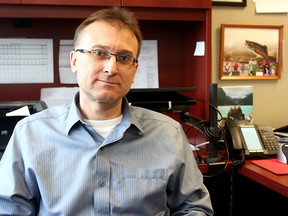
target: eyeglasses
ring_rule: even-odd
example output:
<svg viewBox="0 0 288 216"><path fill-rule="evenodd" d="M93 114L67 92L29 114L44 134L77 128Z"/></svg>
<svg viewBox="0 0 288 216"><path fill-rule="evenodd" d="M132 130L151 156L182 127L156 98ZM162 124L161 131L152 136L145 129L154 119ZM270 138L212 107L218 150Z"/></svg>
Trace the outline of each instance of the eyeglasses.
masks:
<svg viewBox="0 0 288 216"><path fill-rule="evenodd" d="M76 49L75 52L85 53L89 53L90 54L98 60L101 61L105 61L103 60L109 61L113 55L114 57L115 55L117 61L124 65L128 65L130 64L135 65L133 64L138 63L138 60L135 58L127 54L117 54L111 53L107 51L99 49L91 50L80 49Z"/></svg>

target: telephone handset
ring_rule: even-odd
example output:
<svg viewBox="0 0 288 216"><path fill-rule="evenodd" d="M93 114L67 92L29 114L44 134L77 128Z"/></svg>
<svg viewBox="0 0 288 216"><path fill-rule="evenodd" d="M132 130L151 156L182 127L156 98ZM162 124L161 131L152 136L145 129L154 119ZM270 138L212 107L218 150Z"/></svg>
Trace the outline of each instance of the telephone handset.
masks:
<svg viewBox="0 0 288 216"><path fill-rule="evenodd" d="M268 155L276 155L278 148L278 143L275 137L273 130L271 126L256 125L238 122L230 121L225 121L226 127L230 136L230 146L233 150L244 151L245 156Z"/></svg>

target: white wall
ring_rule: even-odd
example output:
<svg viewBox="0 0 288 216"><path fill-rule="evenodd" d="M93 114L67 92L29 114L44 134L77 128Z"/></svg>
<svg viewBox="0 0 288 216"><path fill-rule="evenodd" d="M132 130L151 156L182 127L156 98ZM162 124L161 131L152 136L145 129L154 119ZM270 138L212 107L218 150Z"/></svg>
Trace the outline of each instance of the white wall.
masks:
<svg viewBox="0 0 288 216"><path fill-rule="evenodd" d="M286 53L288 49L287 37L288 14L285 13L281 14L257 14L253 0L247 0L247 7L213 6L212 11L212 82L218 83L218 86L240 86L253 85L253 91L254 117L254 123L258 124L269 125L276 128L288 124L288 69ZM220 30L222 22L224 24L246 24L269 25L284 25L284 32L283 37L284 41L283 54L283 64L282 68L281 79L277 80L246 80L242 81L236 80L224 81L219 79L219 70L220 38Z"/></svg>

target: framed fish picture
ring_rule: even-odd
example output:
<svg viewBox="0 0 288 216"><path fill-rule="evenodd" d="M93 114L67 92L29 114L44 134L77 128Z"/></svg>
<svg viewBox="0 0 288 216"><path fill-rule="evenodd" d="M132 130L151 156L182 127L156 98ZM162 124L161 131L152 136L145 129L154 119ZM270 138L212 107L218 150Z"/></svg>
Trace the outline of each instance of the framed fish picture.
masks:
<svg viewBox="0 0 288 216"><path fill-rule="evenodd" d="M283 32L283 25L254 25L222 24L221 27L221 37L220 60L220 80L276 80L281 78L282 60Z"/></svg>

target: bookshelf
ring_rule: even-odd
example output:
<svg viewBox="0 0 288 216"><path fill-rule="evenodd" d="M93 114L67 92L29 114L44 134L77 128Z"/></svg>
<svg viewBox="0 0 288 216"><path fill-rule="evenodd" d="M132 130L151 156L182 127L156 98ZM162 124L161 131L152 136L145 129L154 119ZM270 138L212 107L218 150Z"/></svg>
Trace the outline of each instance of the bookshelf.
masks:
<svg viewBox="0 0 288 216"><path fill-rule="evenodd" d="M106 6L121 6L126 7L134 12L140 23L141 29L145 40L157 40L158 48L159 88L195 87L197 90L192 93L192 97L209 102L209 86L211 79L211 0L205 0L199 1L193 0L184 0L180 1L174 0L159 0L155 1L149 0L144 1L136 0L111 0L85 1L84 5L81 0L61 1L34 0L10 1L0 0L1 7L0 8L0 38L13 38L17 37L32 38L53 38L54 62L54 83L20 84L0 84L0 101L36 100L40 100L40 89L50 87L61 87L65 86L72 87L76 85L61 84L59 79L58 58L60 39L73 39L75 28L91 13ZM202 118L208 119L209 111L207 104L197 103L191 110L192 113ZM205 45L205 56L193 56L198 41L204 41ZM0 73L5 73L5 71L0 71ZM27 26L27 22L31 24Z"/></svg>

